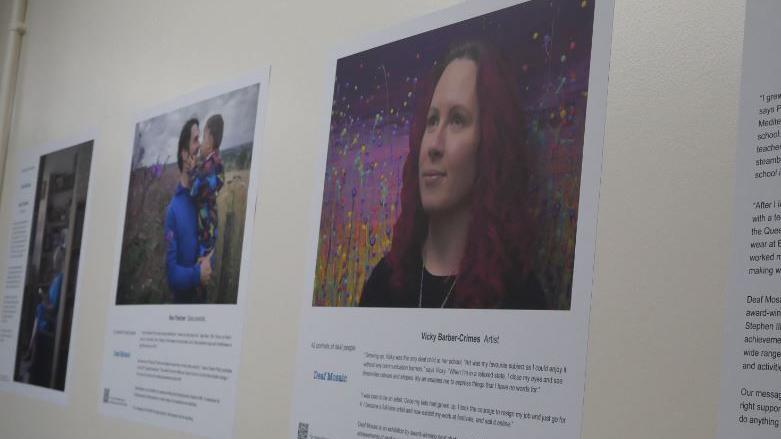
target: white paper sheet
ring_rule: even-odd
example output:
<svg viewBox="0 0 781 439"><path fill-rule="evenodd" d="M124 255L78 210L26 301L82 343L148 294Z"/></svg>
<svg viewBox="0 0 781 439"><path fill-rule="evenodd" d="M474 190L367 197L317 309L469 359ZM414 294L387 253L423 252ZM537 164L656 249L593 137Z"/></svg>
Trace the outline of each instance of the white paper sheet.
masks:
<svg viewBox="0 0 781 439"><path fill-rule="evenodd" d="M326 176L313 201L312 251L303 289L303 308L290 435L300 438L397 437L461 438L575 438L580 436L598 197L604 130L613 2L530 1L469 2L355 41L339 50L327 83L335 93L323 108L322 157L317 173ZM439 302L428 300L431 309L415 309L419 301L427 302L423 280L403 292L408 308L394 307L392 299L382 297L370 307L357 307L366 296L364 287L378 261L390 250L399 211L404 208L399 195L412 118L431 69L442 60L448 46L478 40L485 46L493 45L508 62L520 90L522 113L513 117L530 119L528 147L538 145L535 177L550 183L536 187L544 197L531 207L544 211L538 240L547 241L533 270L548 295L547 309L478 309L459 299L460 273L445 280L440 299L446 309L437 309ZM451 119L455 105L439 110L437 120L428 112L426 130L438 131L440 122L467 127L469 122ZM455 152L443 143L440 151L421 153L448 157ZM403 279L423 279L422 267ZM560 222L566 210L571 228ZM483 308L503 307L510 299ZM456 179L458 171L452 168L446 176ZM479 118L490 112L481 106ZM565 180L576 186L557 186ZM554 268L557 256L565 262Z"/></svg>
<svg viewBox="0 0 781 439"><path fill-rule="evenodd" d="M127 209L121 213L118 230L122 231L115 267L115 288L110 292L112 299L108 313L100 403L101 413L211 437L227 437L232 434L237 377L240 360L250 258L265 100L270 73L267 67L256 74L190 94L164 106L146 112L135 120L135 137L128 145L128 173L119 193L129 195ZM196 215L210 201L196 202L190 189L181 189L177 155L180 134L188 118L197 118L200 161L210 156L205 149L207 127L212 115L222 115L224 129L219 153L226 176L215 201L218 218L211 284L205 287L194 268L198 263L194 260L201 252L195 241ZM171 212L176 196L180 200L175 214ZM217 174L204 172L205 181ZM172 266L182 267L180 272L170 270ZM185 172L193 183L196 178Z"/></svg>
<svg viewBox="0 0 781 439"><path fill-rule="evenodd" d="M781 273L779 247L781 243L781 189L778 171L781 167L781 61L777 56L777 43L781 35L781 4L768 0L747 1L736 164L736 184L733 219L733 242L731 252L731 280L727 292L725 337L718 438L777 438L781 432L781 295L779 284Z"/></svg>
<svg viewBox="0 0 781 439"><path fill-rule="evenodd" d="M89 227L91 179L90 171L94 136L81 136L73 139L22 150L15 164L9 163L8 171L15 174L12 210L3 296L0 302L0 389L61 404L67 403L76 342L73 337L78 323L79 284L81 280L80 250L89 238L89 233L81 233Z"/></svg>

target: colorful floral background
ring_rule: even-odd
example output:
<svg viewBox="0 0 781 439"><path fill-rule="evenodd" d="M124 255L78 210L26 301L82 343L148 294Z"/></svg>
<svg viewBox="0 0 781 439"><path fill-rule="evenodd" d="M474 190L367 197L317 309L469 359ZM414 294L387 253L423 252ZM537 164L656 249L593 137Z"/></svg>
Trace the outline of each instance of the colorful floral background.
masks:
<svg viewBox="0 0 781 439"><path fill-rule="evenodd" d="M338 60L334 90L313 299L314 306L354 306L358 304L363 285L374 266L391 247L393 225L398 214L401 173L408 150L410 120L421 81L452 44L477 39L490 43L505 53L517 78L525 114L518 118L527 125L529 146L537 152L533 182L541 202L534 210L542 224L535 269L554 308L569 309L570 305L589 69L594 6L590 0L532 0L528 2L391 43Z"/></svg>

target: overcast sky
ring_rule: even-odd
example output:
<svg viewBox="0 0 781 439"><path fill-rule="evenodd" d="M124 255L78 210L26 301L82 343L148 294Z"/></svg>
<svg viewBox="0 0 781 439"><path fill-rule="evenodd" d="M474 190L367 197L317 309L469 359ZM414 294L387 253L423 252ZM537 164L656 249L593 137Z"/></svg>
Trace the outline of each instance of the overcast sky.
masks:
<svg viewBox="0 0 781 439"><path fill-rule="evenodd" d="M259 86L256 84L245 88L239 89L142 121L137 124L133 155L133 168L143 167L158 163L175 163L179 134L185 122L192 117L198 118L202 131L206 120L213 114L221 114L225 123L221 151L253 141L257 110Z"/></svg>

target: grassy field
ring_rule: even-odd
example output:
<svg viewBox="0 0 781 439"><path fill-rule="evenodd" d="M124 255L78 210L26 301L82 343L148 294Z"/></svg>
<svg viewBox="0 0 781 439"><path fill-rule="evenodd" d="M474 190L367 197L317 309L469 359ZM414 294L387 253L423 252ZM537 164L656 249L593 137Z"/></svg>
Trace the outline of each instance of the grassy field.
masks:
<svg viewBox="0 0 781 439"><path fill-rule="evenodd" d="M163 231L166 209L175 191L179 173L176 163L158 167L142 167L132 171L129 190L116 303L120 304L159 304L172 302L165 275L165 258L166 244ZM247 197L252 144L226 150L222 156L226 171L226 183L218 195L219 234L214 256L214 271L210 282L206 289L206 303L235 304L237 299Z"/></svg>

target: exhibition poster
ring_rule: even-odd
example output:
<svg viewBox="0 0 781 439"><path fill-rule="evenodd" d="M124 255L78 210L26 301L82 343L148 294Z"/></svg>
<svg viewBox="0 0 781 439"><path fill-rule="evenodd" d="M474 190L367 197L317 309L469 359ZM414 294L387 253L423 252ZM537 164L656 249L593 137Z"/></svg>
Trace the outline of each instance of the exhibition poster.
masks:
<svg viewBox="0 0 781 439"><path fill-rule="evenodd" d="M15 176L12 200L5 283L0 304L0 389L41 398L58 403L67 403L74 352L74 329L78 321L78 310L82 246L89 198L93 140L82 140L52 144L41 148L20 150L20 158L8 168Z"/></svg>
<svg viewBox="0 0 781 439"><path fill-rule="evenodd" d="M102 413L210 437L226 437L232 433L236 387L241 348L250 258L264 102L270 72L266 68L262 73L198 92L143 114L136 119L133 139L129 142L128 173L119 193L128 195L119 221L120 241L115 267L115 282L108 314L100 401Z"/></svg>
<svg viewBox="0 0 781 439"><path fill-rule="evenodd" d="M781 165L781 60L777 56L777 43L781 35L781 3L770 0L753 0L746 3L746 11L735 169L735 191L733 213L733 237L730 260L731 277L727 291L725 311L725 332L718 439L744 438L765 439L778 438L781 433L781 279L781 186L779 176Z"/></svg>
<svg viewBox="0 0 781 439"><path fill-rule="evenodd" d="M612 24L613 1L530 0L469 2L358 40L337 51L329 84L334 90L324 110L317 194L322 194L313 207L311 256L305 282L291 424L291 438L403 437L452 438L576 438L580 435L600 177Z"/></svg>

